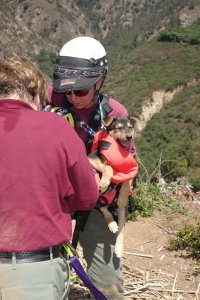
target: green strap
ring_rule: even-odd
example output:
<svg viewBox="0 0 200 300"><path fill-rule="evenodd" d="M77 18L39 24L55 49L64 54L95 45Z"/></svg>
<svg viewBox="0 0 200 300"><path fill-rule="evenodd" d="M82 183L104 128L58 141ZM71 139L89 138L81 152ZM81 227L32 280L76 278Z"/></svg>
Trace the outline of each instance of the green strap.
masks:
<svg viewBox="0 0 200 300"><path fill-rule="evenodd" d="M62 244L62 245L70 258L74 256L76 255L72 252L72 251L70 247L66 244Z"/></svg>
<svg viewBox="0 0 200 300"><path fill-rule="evenodd" d="M69 257L71 258L75 256L75 254L74 254L69 246L70 245L65 244L62 244L63 247ZM71 275L70 277L70 281L75 281L79 279L79 276L77 275Z"/></svg>

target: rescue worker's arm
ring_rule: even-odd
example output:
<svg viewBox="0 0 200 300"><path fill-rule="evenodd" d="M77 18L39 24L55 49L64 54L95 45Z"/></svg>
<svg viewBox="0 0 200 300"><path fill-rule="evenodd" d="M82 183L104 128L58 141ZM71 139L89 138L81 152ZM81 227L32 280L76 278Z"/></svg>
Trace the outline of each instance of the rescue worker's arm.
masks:
<svg viewBox="0 0 200 300"><path fill-rule="evenodd" d="M81 147L76 163L71 167L70 167L68 171L71 185L73 189L74 195L68 202L68 206L71 212L80 210L83 211L87 211L92 209L95 207L98 197L99 197L99 193L93 169L89 162L85 152L84 147Z"/></svg>

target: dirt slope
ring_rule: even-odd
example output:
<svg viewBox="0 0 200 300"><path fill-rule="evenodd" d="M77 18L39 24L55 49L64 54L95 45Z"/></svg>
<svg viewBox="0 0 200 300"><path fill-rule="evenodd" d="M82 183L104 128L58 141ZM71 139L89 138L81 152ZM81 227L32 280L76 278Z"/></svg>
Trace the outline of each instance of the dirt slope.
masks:
<svg viewBox="0 0 200 300"><path fill-rule="evenodd" d="M200 266L193 260L187 257L186 251L174 251L170 252L168 249L169 239L173 234L177 230L186 222L195 222L199 221L200 213L200 203L184 203L185 208L190 211L189 215L172 214L170 222L162 213L157 212L153 218L140 218L135 222L130 222L126 225L124 269L125 277L125 286L127 291L125 299L166 299L187 300L194 299L198 300L200 296ZM133 283L131 289L126 283Z"/></svg>
<svg viewBox="0 0 200 300"><path fill-rule="evenodd" d="M200 218L200 202L186 202L181 204L188 213L184 215L180 214L171 214L169 221L164 214L160 212L156 212L154 217L148 218L139 218L134 222L129 221L126 225L125 230L124 261L125 293L125 300L131 299L152 300L200 300L200 264L188 257L185 251L172 252L168 251L169 239L177 230L183 226L185 222L197 222ZM70 300L79 299L85 300L88 299L93 299L87 289L79 281L74 286L70 294Z"/></svg>

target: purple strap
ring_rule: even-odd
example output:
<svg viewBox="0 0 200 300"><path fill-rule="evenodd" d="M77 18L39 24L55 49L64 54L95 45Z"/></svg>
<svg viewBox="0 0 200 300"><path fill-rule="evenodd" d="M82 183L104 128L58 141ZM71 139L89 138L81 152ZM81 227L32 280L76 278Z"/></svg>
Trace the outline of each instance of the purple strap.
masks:
<svg viewBox="0 0 200 300"><path fill-rule="evenodd" d="M90 290L97 300L108 300L93 284L85 272L82 266L76 256L73 257L69 259L71 260L69 260L72 266L76 273L80 278L87 288Z"/></svg>

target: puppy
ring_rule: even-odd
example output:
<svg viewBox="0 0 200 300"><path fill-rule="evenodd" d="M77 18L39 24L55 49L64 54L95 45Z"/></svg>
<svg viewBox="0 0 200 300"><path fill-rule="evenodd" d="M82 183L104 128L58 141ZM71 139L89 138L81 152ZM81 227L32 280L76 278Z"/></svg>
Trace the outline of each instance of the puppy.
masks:
<svg viewBox="0 0 200 300"><path fill-rule="evenodd" d="M98 171L101 175L99 183L100 194L107 189L111 182L117 184L121 184L117 200L118 220L118 224L114 221L113 216L109 211L107 205L103 206L99 208L105 219L111 232L117 233L117 238L115 248L116 257L121 257L123 252L123 246L124 228L126 220L126 207L128 203L128 197L132 184L132 180L136 175L138 171L138 166L134 158L135 152L133 137L134 135L134 127L137 121L137 117L120 117L108 116L104 118L103 123L105 127L105 130L100 131L95 137L91 153L89 154L88 158L94 169Z"/></svg>

